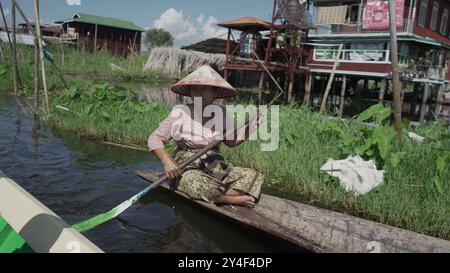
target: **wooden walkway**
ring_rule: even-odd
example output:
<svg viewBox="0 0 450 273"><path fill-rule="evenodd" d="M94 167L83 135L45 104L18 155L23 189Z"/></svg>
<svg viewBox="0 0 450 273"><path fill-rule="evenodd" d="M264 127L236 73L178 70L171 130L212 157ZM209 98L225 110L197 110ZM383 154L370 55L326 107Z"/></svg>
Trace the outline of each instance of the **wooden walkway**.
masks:
<svg viewBox="0 0 450 273"><path fill-rule="evenodd" d="M174 183L169 182L162 185L163 188L190 200L197 205L215 214L222 216L227 219L261 231L296 245L301 248L314 252L331 252L358 253L379 252L383 253L400 252L445 252L450 253L450 241L440 239L424 235L340 213L314 207L268 195L262 194L260 201L253 210L244 207L218 206L202 201L193 200L183 193L174 190ZM156 181L162 174L148 171L137 171L139 176L150 182Z"/></svg>

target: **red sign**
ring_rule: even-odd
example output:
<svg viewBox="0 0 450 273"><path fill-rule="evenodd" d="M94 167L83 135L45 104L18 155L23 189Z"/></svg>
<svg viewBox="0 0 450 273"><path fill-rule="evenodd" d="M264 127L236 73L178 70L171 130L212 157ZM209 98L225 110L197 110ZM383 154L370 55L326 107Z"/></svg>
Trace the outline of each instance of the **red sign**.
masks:
<svg viewBox="0 0 450 273"><path fill-rule="evenodd" d="M365 6L363 16L363 29L373 30L380 29L389 29L389 10L387 1L368 1ZM399 27L403 26L404 20L403 16L404 10L404 0L394 0L396 7L395 6L396 14L396 26Z"/></svg>

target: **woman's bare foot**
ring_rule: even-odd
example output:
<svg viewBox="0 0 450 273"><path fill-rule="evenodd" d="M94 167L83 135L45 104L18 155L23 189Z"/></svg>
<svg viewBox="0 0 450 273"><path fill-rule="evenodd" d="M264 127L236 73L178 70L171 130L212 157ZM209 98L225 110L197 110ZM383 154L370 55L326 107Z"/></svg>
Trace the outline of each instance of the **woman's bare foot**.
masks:
<svg viewBox="0 0 450 273"><path fill-rule="evenodd" d="M227 195L223 195L215 202L218 203L222 204L235 205L244 206L249 208L253 208L255 204L255 198L251 196L247 195L241 195L235 196Z"/></svg>

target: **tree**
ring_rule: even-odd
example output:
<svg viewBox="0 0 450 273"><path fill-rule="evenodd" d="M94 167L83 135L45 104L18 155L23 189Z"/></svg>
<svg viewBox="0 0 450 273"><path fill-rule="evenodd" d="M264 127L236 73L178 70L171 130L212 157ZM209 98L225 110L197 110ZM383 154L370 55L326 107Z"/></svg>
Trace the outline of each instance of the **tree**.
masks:
<svg viewBox="0 0 450 273"><path fill-rule="evenodd" d="M145 33L145 37L144 42L146 46L149 50L156 47L169 47L173 46L174 41L174 37L167 31L163 29L159 28L154 28L147 30Z"/></svg>

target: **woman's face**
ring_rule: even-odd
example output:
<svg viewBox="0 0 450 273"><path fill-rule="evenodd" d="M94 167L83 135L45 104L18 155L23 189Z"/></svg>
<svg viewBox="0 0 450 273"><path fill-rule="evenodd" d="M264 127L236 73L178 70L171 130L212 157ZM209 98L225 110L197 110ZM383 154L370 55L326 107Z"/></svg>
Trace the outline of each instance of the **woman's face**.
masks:
<svg viewBox="0 0 450 273"><path fill-rule="evenodd" d="M192 99L200 97L202 98L203 105L211 104L213 102L215 93L214 87L200 86L193 86L191 91L191 95Z"/></svg>

